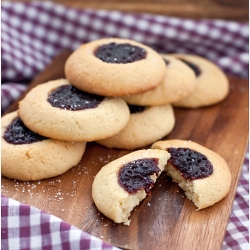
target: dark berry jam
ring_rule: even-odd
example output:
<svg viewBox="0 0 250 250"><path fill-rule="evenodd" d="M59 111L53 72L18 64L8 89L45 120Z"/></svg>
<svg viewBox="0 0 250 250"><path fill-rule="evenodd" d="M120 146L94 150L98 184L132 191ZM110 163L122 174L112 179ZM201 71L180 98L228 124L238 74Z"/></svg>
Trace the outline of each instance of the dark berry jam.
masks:
<svg viewBox="0 0 250 250"><path fill-rule="evenodd" d="M174 167L180 171L181 176L182 176L187 180L192 180L199 179L207 177L212 174L213 170L213 167L211 163L207 158L206 156L196 151L192 150L188 148L168 148L167 152L168 151L171 155L171 159L170 157L169 161Z"/></svg>
<svg viewBox="0 0 250 250"><path fill-rule="evenodd" d="M11 124L7 127L5 132L4 133L3 137L7 142L15 145L28 144L34 143L37 142L48 139L48 138L42 136L34 132L27 128L19 117L15 119L14 119Z"/></svg>
<svg viewBox="0 0 250 250"><path fill-rule="evenodd" d="M95 108L103 101L104 97L102 96L91 94L80 90L71 85L64 85L59 87L54 91L50 93L48 98L47 101L54 107L74 111L88 109Z"/></svg>
<svg viewBox="0 0 250 250"><path fill-rule="evenodd" d="M180 57L181 62L182 61L192 69L197 77L201 74L201 72L200 68L196 65L192 63L191 62L184 59L181 59Z"/></svg>
<svg viewBox="0 0 250 250"><path fill-rule="evenodd" d="M122 188L131 194L136 192L139 190L144 189L147 194L150 194L150 189L155 186L154 185L154 181L153 181L150 176L154 174L158 175L160 171L159 167L158 166L158 159L156 158L143 158L145 159L141 159L135 160L124 165L120 170L118 174L118 182Z"/></svg>
<svg viewBox="0 0 250 250"><path fill-rule="evenodd" d="M145 49L132 45L128 43L122 44L118 44L114 42L112 42L112 43L100 46L94 52L95 56L101 60L108 63L115 63L120 64L131 63L140 60L145 59L147 54Z"/></svg>
<svg viewBox="0 0 250 250"><path fill-rule="evenodd" d="M168 66L170 62L168 61L170 60L164 59L163 59L166 65Z"/></svg>
<svg viewBox="0 0 250 250"><path fill-rule="evenodd" d="M140 113L144 111L146 107L144 106L132 105L128 105L129 109L131 114L136 113Z"/></svg>

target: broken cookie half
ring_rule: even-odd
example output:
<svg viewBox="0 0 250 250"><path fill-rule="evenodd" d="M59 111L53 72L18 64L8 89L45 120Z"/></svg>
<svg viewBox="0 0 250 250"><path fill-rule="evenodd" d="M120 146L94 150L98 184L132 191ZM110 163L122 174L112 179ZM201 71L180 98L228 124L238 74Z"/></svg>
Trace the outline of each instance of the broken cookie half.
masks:
<svg viewBox="0 0 250 250"><path fill-rule="evenodd" d="M225 160L218 154L203 146L191 141L179 140L168 140L162 141L155 142L152 146L153 149L160 149L169 152L171 156L165 169L167 173L172 179L175 182L184 190L187 197L194 203L198 210L211 206L222 199L228 194L231 184L231 174Z"/></svg>
<svg viewBox="0 0 250 250"><path fill-rule="evenodd" d="M148 149L146 150L138 150L121 157L104 166L97 174L94 180L92 188L92 196L95 204L100 212L117 223L124 223L125 225L129 225L129 217L134 207L138 205L147 195L154 186L155 181L164 169L170 156L170 155L167 151L155 149Z"/></svg>
<svg viewBox="0 0 250 250"><path fill-rule="evenodd" d="M161 172L164 171L185 191L187 198L191 200L199 210L206 207L211 206L225 197L229 191L231 183L231 175L226 161L218 154L192 141L176 140L156 141L150 149L134 151L111 162L102 168L95 177L92 188L92 197L99 211L112 220L117 223L123 223L128 226L130 222L129 217L133 209L149 194Z"/></svg>

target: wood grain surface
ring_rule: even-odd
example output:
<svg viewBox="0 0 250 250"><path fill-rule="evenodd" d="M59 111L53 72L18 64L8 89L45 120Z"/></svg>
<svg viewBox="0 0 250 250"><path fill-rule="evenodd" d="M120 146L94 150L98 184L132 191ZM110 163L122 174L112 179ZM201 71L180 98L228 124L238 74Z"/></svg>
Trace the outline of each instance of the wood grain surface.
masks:
<svg viewBox="0 0 250 250"><path fill-rule="evenodd" d="M97 0L51 0L51 1L59 4L63 4L67 6L79 8L92 8L97 9L118 10L127 12L132 13L146 13L157 14L180 17L185 18L191 18L198 19L203 18L218 19L222 19L249 22L249 1L247 0L201 0L132 0L111 0L107 1ZM28 2L31 0L10 0L13 1L24 2Z"/></svg>
<svg viewBox="0 0 250 250"><path fill-rule="evenodd" d="M129 227L114 223L99 212L92 201L91 190L93 179L102 166L115 159L130 152L126 150L110 149L104 147L93 142L87 144L87 148L80 163L61 176L40 181L30 182L17 181L2 177L2 194L46 211L85 231L121 248L128 249L160 250L164 249L175 250L192 250L196 249L219 250L221 247L232 206L248 140L249 114L249 89L247 80L229 77L231 88L229 96L222 103L210 107L191 110L187 109L175 108L176 124L175 128L165 139L179 139L192 140L205 146L220 154L228 163L232 176L232 185L229 193L223 200L211 207L197 211L193 203L188 200L182 190L163 173L157 181L150 195L136 207L131 216L131 223ZM65 61L70 53L66 51L60 55L31 83L31 87L43 82L64 77L63 69ZM17 108L17 102L7 111L9 112Z"/></svg>

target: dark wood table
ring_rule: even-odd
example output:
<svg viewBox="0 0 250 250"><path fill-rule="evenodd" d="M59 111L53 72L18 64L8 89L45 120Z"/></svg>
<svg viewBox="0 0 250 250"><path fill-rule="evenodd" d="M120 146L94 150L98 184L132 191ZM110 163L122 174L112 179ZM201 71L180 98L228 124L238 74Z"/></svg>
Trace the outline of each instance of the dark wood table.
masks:
<svg viewBox="0 0 250 250"><path fill-rule="evenodd" d="M94 8L112 10L117 10L124 11L132 13L139 12L166 15L187 18L192 18L196 19L203 18L218 19L222 19L240 21L248 22L249 18L249 1L247 0L178 0L124 0L108 0L110 1L96 0L51 0L51 1L69 6L80 8ZM14 0L20 2L28 2L28 0Z"/></svg>

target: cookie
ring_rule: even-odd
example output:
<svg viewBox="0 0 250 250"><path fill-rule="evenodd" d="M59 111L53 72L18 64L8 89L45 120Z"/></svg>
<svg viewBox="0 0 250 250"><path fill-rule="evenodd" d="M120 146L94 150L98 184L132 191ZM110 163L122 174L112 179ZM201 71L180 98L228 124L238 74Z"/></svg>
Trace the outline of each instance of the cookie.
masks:
<svg viewBox="0 0 250 250"><path fill-rule="evenodd" d="M173 109L171 105L167 104L168 105L156 106L143 106L129 105L130 111L131 113L129 121L123 130L117 134L111 137L101 140L96 142L109 148L116 148L127 149L129 150L147 146L147 145L151 144L157 140L159 140L171 132L174 127L175 123L175 118Z"/></svg>
<svg viewBox="0 0 250 250"><path fill-rule="evenodd" d="M152 146L153 149L160 149L169 152L171 156L165 169L167 174L171 176L173 181L177 183L184 190L187 197L189 199L194 203L198 210L211 206L218 202L228 194L231 184L231 174L225 160L215 152L192 141L178 140L167 140L165 141L161 141L155 142Z"/></svg>
<svg viewBox="0 0 250 250"><path fill-rule="evenodd" d="M190 108L196 108L208 106L219 103L225 99L229 93L229 82L227 77L223 71L216 65L212 62L206 59L199 56L194 55L178 54L172 54L170 55L182 60L193 69L196 74L196 78L195 83L196 86L194 91L188 96L179 101L173 103L173 106L177 107Z"/></svg>
<svg viewBox="0 0 250 250"><path fill-rule="evenodd" d="M140 94L133 95L122 97L127 103L135 105L143 105L148 106L146 105L152 106L168 104L179 101L192 93L196 87L195 80L196 79L194 71L182 61L168 55L162 55L165 61L166 65L167 72L165 77L162 83L154 89L144 93Z"/></svg>
<svg viewBox="0 0 250 250"><path fill-rule="evenodd" d="M103 139L114 135L124 128L129 120L130 114L129 109L125 101L117 97L107 97L91 94L81 91L73 86L65 79L58 79L60 80L51 81L37 86L31 90L19 104L19 116L27 127L38 134L54 139L66 141L91 141Z"/></svg>
<svg viewBox="0 0 250 250"><path fill-rule="evenodd" d="M97 173L92 186L92 194L93 200L99 211L112 220L117 223L123 223L128 226L130 222L129 217L134 207L138 205L147 195L154 186L154 184L157 178L163 170L167 162L170 157L169 153L163 150L151 149L145 150L138 150L121 157L107 164Z"/></svg>
<svg viewBox="0 0 250 250"><path fill-rule="evenodd" d="M1 120L1 172L3 176L14 179L25 181L32 181L44 179L60 175L64 173L74 166L78 164L84 154L86 146L86 142L75 142L77 143L54 140L39 135L29 130L18 116L17 111L4 115Z"/></svg>
<svg viewBox="0 0 250 250"><path fill-rule="evenodd" d="M166 66L161 56L155 51L149 47L141 43L132 40L119 38L103 38L82 45L72 53L65 63L65 74L67 79L76 87L87 92L107 96L122 96L141 93L151 90L160 84L166 75Z"/></svg>

